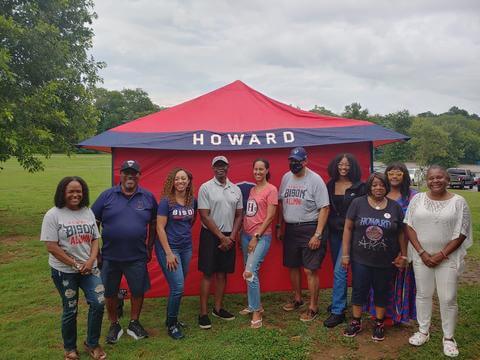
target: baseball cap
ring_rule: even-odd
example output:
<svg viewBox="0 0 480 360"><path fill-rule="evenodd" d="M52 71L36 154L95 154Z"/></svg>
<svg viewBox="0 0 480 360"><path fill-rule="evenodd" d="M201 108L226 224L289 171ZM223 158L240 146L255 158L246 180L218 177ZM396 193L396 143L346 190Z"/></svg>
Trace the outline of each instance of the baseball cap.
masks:
<svg viewBox="0 0 480 360"><path fill-rule="evenodd" d="M132 169L136 171L136 172L140 172L140 167L139 163L134 160L127 160L123 162L121 166L120 171L124 171L130 169Z"/></svg>
<svg viewBox="0 0 480 360"><path fill-rule="evenodd" d="M218 156L214 157L211 164L212 164L212 167L216 162L221 161L222 161L227 164L229 163L226 157L224 156Z"/></svg>
<svg viewBox="0 0 480 360"><path fill-rule="evenodd" d="M292 149L288 158L289 159L293 159L299 161L303 161L307 159L307 154L306 150L302 147L297 147L293 149Z"/></svg>

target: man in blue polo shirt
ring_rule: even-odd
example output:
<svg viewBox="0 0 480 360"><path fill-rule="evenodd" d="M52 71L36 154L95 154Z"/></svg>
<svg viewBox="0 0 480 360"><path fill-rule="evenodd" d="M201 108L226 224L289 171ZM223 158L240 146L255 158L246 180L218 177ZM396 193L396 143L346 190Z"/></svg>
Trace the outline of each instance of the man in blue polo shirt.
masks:
<svg viewBox="0 0 480 360"><path fill-rule="evenodd" d="M139 322L139 317L143 303L144 294L150 287L147 265L151 258L151 253L154 242L156 225L157 203L152 193L138 186L140 175L140 165L134 160L127 160L121 165L120 174L120 184L104 191L94 203L92 209L98 222L102 228L102 236L103 244L101 252L102 258L102 267L101 272L105 290L106 307L111 325L106 339L106 343L115 344L124 333L118 321L118 293L122 275L125 275L131 294L131 319L126 332L136 340L148 337L148 334Z"/></svg>

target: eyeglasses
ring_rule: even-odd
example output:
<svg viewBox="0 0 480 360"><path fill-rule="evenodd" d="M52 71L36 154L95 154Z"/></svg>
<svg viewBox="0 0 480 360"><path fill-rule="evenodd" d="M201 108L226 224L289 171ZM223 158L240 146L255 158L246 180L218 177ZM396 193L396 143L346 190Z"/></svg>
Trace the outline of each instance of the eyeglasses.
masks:
<svg viewBox="0 0 480 360"><path fill-rule="evenodd" d="M402 171L398 170L390 170L392 171L388 171L387 174L390 177L396 176L399 177L401 177L405 174Z"/></svg>

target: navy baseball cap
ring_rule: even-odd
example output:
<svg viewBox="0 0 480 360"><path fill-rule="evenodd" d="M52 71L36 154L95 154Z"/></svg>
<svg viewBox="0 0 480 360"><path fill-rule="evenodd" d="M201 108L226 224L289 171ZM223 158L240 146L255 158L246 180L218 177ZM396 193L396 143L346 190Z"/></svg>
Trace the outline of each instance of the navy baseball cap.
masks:
<svg viewBox="0 0 480 360"><path fill-rule="evenodd" d="M292 149L288 158L289 160L292 159L298 161L303 161L307 159L307 154L306 150L302 147L297 147L293 149Z"/></svg>
<svg viewBox="0 0 480 360"><path fill-rule="evenodd" d="M123 162L121 166L120 171L124 171L130 169L137 171L135 172L140 172L140 167L139 163L134 160L127 160Z"/></svg>

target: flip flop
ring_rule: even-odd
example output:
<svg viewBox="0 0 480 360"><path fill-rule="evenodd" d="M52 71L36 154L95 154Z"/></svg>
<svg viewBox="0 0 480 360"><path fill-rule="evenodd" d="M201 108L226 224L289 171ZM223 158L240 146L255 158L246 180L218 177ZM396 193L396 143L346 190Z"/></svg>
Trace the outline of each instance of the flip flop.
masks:
<svg viewBox="0 0 480 360"><path fill-rule="evenodd" d="M89 346L88 346L86 342L84 342L85 349L86 351L92 359L99 360L105 360L107 357L106 353L104 351L100 345L97 346L93 348Z"/></svg>
<svg viewBox="0 0 480 360"><path fill-rule="evenodd" d="M79 355L77 350L75 349L76 350L65 351L64 356L64 360L76 360L80 359Z"/></svg>
<svg viewBox="0 0 480 360"><path fill-rule="evenodd" d="M257 320L254 321L253 319L251 322L251 328L256 329L261 328L263 325L263 320L261 319Z"/></svg>

